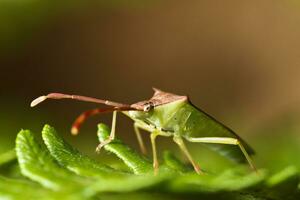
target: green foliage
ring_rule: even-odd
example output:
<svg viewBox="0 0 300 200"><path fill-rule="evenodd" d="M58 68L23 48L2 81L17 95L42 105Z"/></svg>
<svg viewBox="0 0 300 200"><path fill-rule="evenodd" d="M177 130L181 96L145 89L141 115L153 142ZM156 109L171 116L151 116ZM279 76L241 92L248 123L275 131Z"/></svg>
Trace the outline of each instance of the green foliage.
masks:
<svg viewBox="0 0 300 200"><path fill-rule="evenodd" d="M0 155L0 166L11 162L16 158L15 150L11 150L9 151L4 153Z"/></svg>
<svg viewBox="0 0 300 200"><path fill-rule="evenodd" d="M104 146L105 150L115 154L118 157L132 170L134 174L143 174L147 173L152 170L152 165L150 161L143 157L138 154L129 147L125 145L121 141L116 139L114 142L108 145ZM99 124L98 127L98 132L97 132L100 143L101 142L107 139L109 135L110 131L108 127L107 126L103 124Z"/></svg>
<svg viewBox="0 0 300 200"><path fill-rule="evenodd" d="M0 168L11 168L16 167L13 160L17 159L22 176L15 178L11 175L0 175L0 198L7 199L102 199L193 199L201 198L206 199L214 198L221 199L251 199L255 200L272 199L299 199L299 173L296 167L290 166L275 174L269 176L266 170L259 170L258 173L251 172L241 165L217 174L208 171L203 175L197 175L191 168L180 161L170 152L165 152L158 176L153 176L152 163L148 158L142 156L118 139L104 146L104 150L115 155L127 166L128 170L112 167L85 156L59 136L53 127L45 125L42 131L42 137L44 144L40 143L30 130L21 130L17 136L15 149L0 156ZM101 142L109 136L110 129L105 124L98 124L98 137Z"/></svg>

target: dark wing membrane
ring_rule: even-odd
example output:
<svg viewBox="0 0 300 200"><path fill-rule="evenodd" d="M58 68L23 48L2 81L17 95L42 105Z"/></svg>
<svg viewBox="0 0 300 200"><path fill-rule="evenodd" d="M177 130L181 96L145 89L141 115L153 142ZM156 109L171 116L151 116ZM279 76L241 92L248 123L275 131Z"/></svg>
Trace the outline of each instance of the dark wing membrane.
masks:
<svg viewBox="0 0 300 200"><path fill-rule="evenodd" d="M253 155L255 153L253 149L241 138L233 131L229 128L214 118L198 108L191 104L186 106L185 110L191 112L191 114L185 125L189 128L186 136L195 138L200 137L198 138L205 137L226 137L235 138L239 140L249 155ZM204 144L233 161L241 163L247 162L247 161L241 150L238 145L216 144Z"/></svg>

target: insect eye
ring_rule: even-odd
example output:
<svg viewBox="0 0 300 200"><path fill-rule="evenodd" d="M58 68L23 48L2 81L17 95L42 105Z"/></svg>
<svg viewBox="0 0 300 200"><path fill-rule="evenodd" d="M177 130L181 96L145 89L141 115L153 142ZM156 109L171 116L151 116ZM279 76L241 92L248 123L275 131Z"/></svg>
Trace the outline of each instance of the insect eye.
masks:
<svg viewBox="0 0 300 200"><path fill-rule="evenodd" d="M149 103L144 104L144 111L147 112L154 108L154 106L152 102L147 102Z"/></svg>

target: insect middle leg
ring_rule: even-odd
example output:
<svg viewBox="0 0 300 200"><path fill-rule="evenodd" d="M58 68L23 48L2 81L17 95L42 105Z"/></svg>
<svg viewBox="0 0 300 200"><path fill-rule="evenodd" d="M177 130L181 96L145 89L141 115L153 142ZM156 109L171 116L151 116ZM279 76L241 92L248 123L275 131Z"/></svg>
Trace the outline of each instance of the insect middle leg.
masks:
<svg viewBox="0 0 300 200"><path fill-rule="evenodd" d="M160 135L161 136L166 136L166 137L170 136L170 134L156 130L154 130L150 135L151 142L153 154L153 161L154 175L157 175L159 166L157 155L156 144L156 137Z"/></svg>
<svg viewBox="0 0 300 200"><path fill-rule="evenodd" d="M140 148L142 153L145 155L147 154L147 150L146 149L142 138L140 132L138 123L135 122L133 126L134 126L134 130L138 141L139 145Z"/></svg>
<svg viewBox="0 0 300 200"><path fill-rule="evenodd" d="M239 146L239 147L246 159L252 169L257 172L257 170L251 158L246 150L242 144L239 140L235 138L223 137L202 137L200 138L187 138L188 141L193 142L207 143L222 144L235 145Z"/></svg>
<svg viewBox="0 0 300 200"><path fill-rule="evenodd" d="M102 142L97 146L96 151L97 152L99 153L102 147L109 143L113 140L114 140L115 136L116 121L117 111L113 111L112 126L109 138Z"/></svg>
<svg viewBox="0 0 300 200"><path fill-rule="evenodd" d="M175 143L179 146L181 150L185 155L193 166L195 171L199 174L203 173L198 164L196 164L196 163L190 154L183 140L180 136L174 136L173 139Z"/></svg>
<svg viewBox="0 0 300 200"><path fill-rule="evenodd" d="M150 136L152 148L153 157L153 161L154 175L157 175L158 171L159 164L158 162L157 155L156 146L156 142L155 140L158 135L158 132L156 131L154 132L152 132Z"/></svg>

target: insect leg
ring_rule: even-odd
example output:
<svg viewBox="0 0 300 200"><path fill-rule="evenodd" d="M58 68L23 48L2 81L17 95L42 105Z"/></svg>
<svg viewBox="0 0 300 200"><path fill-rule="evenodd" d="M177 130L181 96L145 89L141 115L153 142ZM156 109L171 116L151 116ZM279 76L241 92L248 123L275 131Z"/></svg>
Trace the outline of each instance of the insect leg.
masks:
<svg viewBox="0 0 300 200"><path fill-rule="evenodd" d="M251 168L255 171L257 171L255 166L251 158L246 150L242 144L239 140L235 138L223 137L203 137L199 138L187 138L188 141L193 142L207 143L222 144L235 145L239 146L240 149L245 157Z"/></svg>
<svg viewBox="0 0 300 200"><path fill-rule="evenodd" d="M134 126L134 130L136 134L137 139L142 153L145 155L147 154L147 150L146 149L142 138L140 133L139 126L135 121Z"/></svg>
<svg viewBox="0 0 300 200"><path fill-rule="evenodd" d="M153 132L152 132L150 136L152 148L153 154L153 161L154 175L157 175L158 171L159 164L158 161L157 157L156 144L155 140L156 138L159 134L159 132L155 131Z"/></svg>
<svg viewBox="0 0 300 200"><path fill-rule="evenodd" d="M248 153L244 147L241 143L242 142L238 141L238 145L246 158L246 159L248 162L250 166L253 170L257 172L257 170L251 158Z"/></svg>
<svg viewBox="0 0 300 200"><path fill-rule="evenodd" d="M185 155L193 166L195 171L199 174L203 173L199 166L196 164L189 152L184 143L184 142L181 137L177 136L174 136L173 139L174 141L180 148Z"/></svg>
<svg viewBox="0 0 300 200"><path fill-rule="evenodd" d="M109 138L106 140L102 142L97 146L96 151L97 152L99 153L102 147L109 143L113 140L114 140L115 136L116 121L117 111L114 111L113 114L112 122L112 126Z"/></svg>

